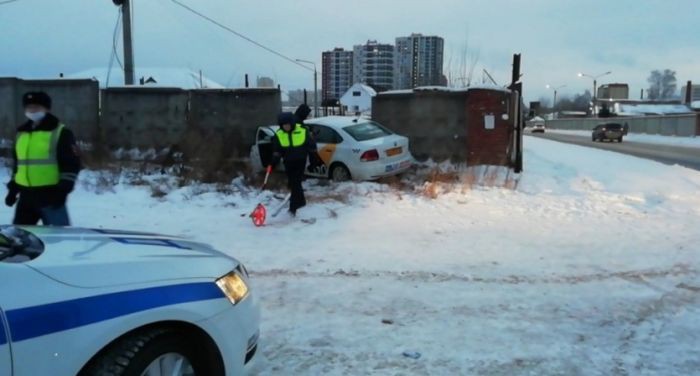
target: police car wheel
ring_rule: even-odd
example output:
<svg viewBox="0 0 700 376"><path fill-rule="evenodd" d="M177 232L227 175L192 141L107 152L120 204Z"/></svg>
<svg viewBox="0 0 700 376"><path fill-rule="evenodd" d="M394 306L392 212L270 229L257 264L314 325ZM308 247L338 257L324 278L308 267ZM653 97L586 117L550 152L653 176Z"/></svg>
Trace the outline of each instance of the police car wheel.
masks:
<svg viewBox="0 0 700 376"><path fill-rule="evenodd" d="M149 331L135 334L124 338L118 341L97 358L87 370L79 375L102 376L149 376L172 375L190 376L203 375L214 375L218 373L206 360L206 355L202 353L201 346L187 336L172 330L162 329L154 329Z"/></svg>

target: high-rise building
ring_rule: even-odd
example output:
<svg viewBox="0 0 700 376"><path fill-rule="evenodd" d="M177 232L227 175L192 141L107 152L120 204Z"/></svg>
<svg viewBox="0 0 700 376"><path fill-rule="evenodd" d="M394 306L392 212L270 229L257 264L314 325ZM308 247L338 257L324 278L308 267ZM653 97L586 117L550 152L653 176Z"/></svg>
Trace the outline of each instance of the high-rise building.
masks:
<svg viewBox="0 0 700 376"><path fill-rule="evenodd" d="M370 86L379 92L390 90L394 87L394 46L390 44L381 44L376 41L369 40L366 44L354 46L353 63L353 83L361 83Z"/></svg>
<svg viewBox="0 0 700 376"><path fill-rule="evenodd" d="M690 89L691 93L691 102L696 101L700 101L700 85L694 84L692 84ZM688 85L686 84L681 87L681 99L683 102L686 98L686 93L688 90Z"/></svg>
<svg viewBox="0 0 700 376"><path fill-rule="evenodd" d="M336 48L331 51L326 51L322 53L322 102L338 100L348 89L353 84L352 80L353 76L353 51L347 51L342 48Z"/></svg>
<svg viewBox="0 0 700 376"><path fill-rule="evenodd" d="M263 76L262 77L258 76L257 79L257 87L260 88L274 88L275 86L274 81L273 79L269 77Z"/></svg>
<svg viewBox="0 0 700 376"><path fill-rule="evenodd" d="M421 86L439 85L444 84L443 71L444 42L443 38L436 36L424 36L421 34L413 34L410 36L396 38L395 54L394 89L409 89Z"/></svg>

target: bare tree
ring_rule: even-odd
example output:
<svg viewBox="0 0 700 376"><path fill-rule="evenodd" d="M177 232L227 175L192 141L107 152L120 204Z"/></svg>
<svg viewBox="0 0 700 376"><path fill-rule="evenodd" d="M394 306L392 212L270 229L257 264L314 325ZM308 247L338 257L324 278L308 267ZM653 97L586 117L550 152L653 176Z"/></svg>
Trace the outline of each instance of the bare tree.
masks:
<svg viewBox="0 0 700 376"><path fill-rule="evenodd" d="M666 68L664 71L655 70L651 72L647 80L649 84L648 94L648 98L653 100L656 99L665 99L672 98L676 91L677 81L675 76L676 72Z"/></svg>
<svg viewBox="0 0 700 376"><path fill-rule="evenodd" d="M540 108L543 110L551 110L551 102L549 98L544 96L541 96L538 100L540 104Z"/></svg>
<svg viewBox="0 0 700 376"><path fill-rule="evenodd" d="M573 110L578 111L586 111L590 108L592 97L591 93L588 89L582 94L575 94L573 102Z"/></svg>
<svg viewBox="0 0 700 376"><path fill-rule="evenodd" d="M448 86L453 87L467 87L471 85L473 81L476 68L480 59L480 49L470 49L468 34L465 34L465 38L460 48L457 58L454 58L452 51L450 52L446 68L448 81ZM453 65L453 60L456 60L454 67Z"/></svg>

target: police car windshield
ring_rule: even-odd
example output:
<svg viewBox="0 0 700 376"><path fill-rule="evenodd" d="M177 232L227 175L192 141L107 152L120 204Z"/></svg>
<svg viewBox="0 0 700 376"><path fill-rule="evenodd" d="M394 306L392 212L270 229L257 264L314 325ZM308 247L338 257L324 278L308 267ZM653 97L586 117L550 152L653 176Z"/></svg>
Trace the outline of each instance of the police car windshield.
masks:
<svg viewBox="0 0 700 376"><path fill-rule="evenodd" d="M378 138L387 136L393 133L376 122L366 122L342 128L346 132L357 141L364 141Z"/></svg>

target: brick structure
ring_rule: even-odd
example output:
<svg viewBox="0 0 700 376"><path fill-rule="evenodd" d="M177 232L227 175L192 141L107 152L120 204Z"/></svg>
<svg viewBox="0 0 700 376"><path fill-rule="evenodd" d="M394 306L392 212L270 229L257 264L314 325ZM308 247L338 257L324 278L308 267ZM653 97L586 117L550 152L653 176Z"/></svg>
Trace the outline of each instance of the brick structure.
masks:
<svg viewBox="0 0 700 376"><path fill-rule="evenodd" d="M466 145L468 166L483 165L499 165L506 166L510 165L510 152L513 148L514 127L509 113L510 93L505 91L486 89L471 89L465 103L467 132Z"/></svg>

